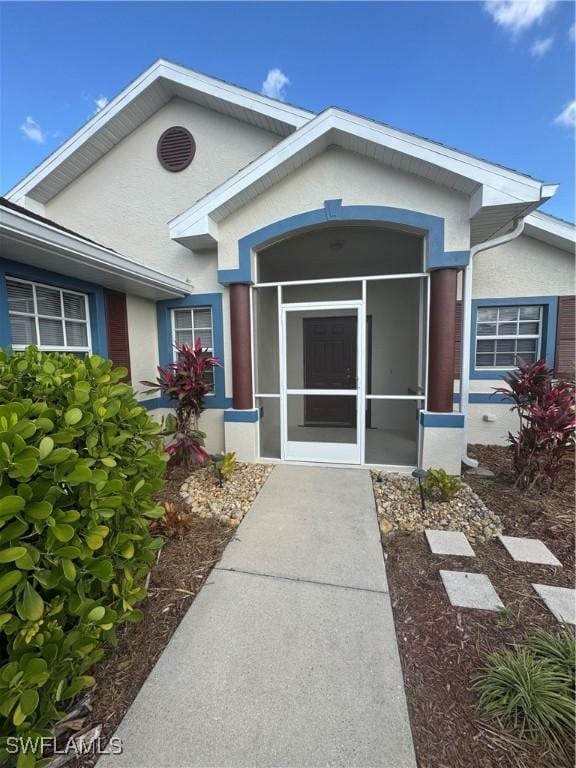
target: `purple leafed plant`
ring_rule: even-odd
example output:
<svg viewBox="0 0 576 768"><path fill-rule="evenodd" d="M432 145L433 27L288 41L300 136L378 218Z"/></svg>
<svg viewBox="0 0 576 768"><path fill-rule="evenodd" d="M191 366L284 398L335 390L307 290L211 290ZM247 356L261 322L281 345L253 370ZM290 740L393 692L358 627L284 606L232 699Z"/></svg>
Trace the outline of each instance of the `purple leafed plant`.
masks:
<svg viewBox="0 0 576 768"><path fill-rule="evenodd" d="M506 387L494 389L514 403L513 408L519 415L519 432L515 435L509 433L508 438L513 455L513 466L516 478L515 486L524 490L537 487L552 488L566 456L574 449L575 427L575 392L572 384L562 381L554 381L553 372L543 359L529 365L520 360L518 368L505 376Z"/></svg>
<svg viewBox="0 0 576 768"><path fill-rule="evenodd" d="M211 386L207 376L215 367L220 365L219 360L202 347L201 340L197 339L194 345L183 344L175 345L177 359L165 366L157 366L158 374L156 382L144 381L140 383L151 388L146 392L160 392L174 403L175 416L170 415L165 421L165 433L173 438L167 449L173 463L180 464L202 463L209 457L204 446L205 433L199 431L199 418L205 407L205 396L210 392Z"/></svg>

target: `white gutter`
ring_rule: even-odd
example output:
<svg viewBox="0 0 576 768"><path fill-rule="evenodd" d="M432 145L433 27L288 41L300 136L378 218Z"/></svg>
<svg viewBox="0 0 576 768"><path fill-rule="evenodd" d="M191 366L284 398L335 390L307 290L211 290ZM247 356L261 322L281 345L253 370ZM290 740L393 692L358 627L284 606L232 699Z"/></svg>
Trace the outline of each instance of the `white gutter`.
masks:
<svg viewBox="0 0 576 768"><path fill-rule="evenodd" d="M462 285L462 332L461 355L460 384L460 405L459 410L464 416L462 463L473 468L478 467L478 462L467 455L468 417L469 408L470 376L471 318L473 264L475 255L480 252L497 247L514 239L521 235L524 229L525 220L522 216L517 221L512 231L506 234L478 244L471 248L469 262L464 271Z"/></svg>

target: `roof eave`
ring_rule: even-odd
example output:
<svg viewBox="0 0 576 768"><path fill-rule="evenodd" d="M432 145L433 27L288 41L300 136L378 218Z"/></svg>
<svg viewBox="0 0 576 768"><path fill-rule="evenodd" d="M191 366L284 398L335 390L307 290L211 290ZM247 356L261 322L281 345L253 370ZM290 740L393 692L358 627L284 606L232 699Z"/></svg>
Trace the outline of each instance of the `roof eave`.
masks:
<svg viewBox="0 0 576 768"><path fill-rule="evenodd" d="M437 165L456 178L469 180L472 190L470 215L472 219L490 206L511 206L511 219L518 215L516 210L523 210L532 205L537 207L556 191L555 185L543 185L540 181L485 162L434 143L341 111L331 107L276 145L169 223L170 237L189 248L200 248L217 242L217 222L237 205L244 204L250 195L250 190L260 189L267 179L278 178L277 169L287 168L296 156L309 157L325 148L328 144L342 142L344 136L350 135L397 152L402 152L430 165Z"/></svg>
<svg viewBox="0 0 576 768"><path fill-rule="evenodd" d="M189 89L191 94L200 92L205 95L241 106L252 113L260 113L286 126L287 131L297 130L314 116L311 112L284 103L193 71L163 59L159 59L132 82L41 163L6 193L6 199L16 202L29 196L35 199L34 192L47 177L54 172L76 151L87 144L94 135L106 127L111 120L152 86L159 88L168 85L166 101L171 97L169 90L170 83Z"/></svg>
<svg viewBox="0 0 576 768"><path fill-rule="evenodd" d="M535 211L526 217L525 228L525 234L561 249L573 255L576 253L576 229L575 225L569 222L557 219L548 215L541 211Z"/></svg>
<svg viewBox="0 0 576 768"><path fill-rule="evenodd" d="M50 257L49 264L41 263L42 268L72 276L101 285L147 298L158 299L181 297L191 292L192 286L182 281L136 263L121 254L89 241L32 219L13 211L2 208L0 220L0 239L3 243L2 252L6 258L37 266L39 261L44 262L43 254Z"/></svg>

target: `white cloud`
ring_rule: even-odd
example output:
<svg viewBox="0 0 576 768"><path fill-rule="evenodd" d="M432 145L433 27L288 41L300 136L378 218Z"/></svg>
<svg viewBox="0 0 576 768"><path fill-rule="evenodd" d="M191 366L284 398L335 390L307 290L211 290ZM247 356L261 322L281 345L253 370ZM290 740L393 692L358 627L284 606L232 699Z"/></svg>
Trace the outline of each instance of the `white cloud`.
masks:
<svg viewBox="0 0 576 768"><path fill-rule="evenodd" d="M554 120L554 124L555 124L571 128L576 128L576 99L566 105L564 109Z"/></svg>
<svg viewBox="0 0 576 768"><path fill-rule="evenodd" d="M570 27L569 32L569 36L572 42L576 42L576 24L574 24Z"/></svg>
<svg viewBox="0 0 576 768"><path fill-rule="evenodd" d="M266 78L263 82L261 91L263 95L280 100L284 100L286 87L291 84L289 79L279 68L273 68L268 71Z"/></svg>
<svg viewBox="0 0 576 768"><path fill-rule="evenodd" d="M94 100L94 102L96 106L95 114L104 108L108 103L108 98L102 95L100 96Z"/></svg>
<svg viewBox="0 0 576 768"><path fill-rule="evenodd" d="M486 0L483 7L493 18L496 24L516 34L521 32L542 21L544 17L554 6L554 0Z"/></svg>
<svg viewBox="0 0 576 768"><path fill-rule="evenodd" d="M555 37L551 36L546 38L536 40L531 47L531 54L535 57L539 59L543 57L551 48Z"/></svg>
<svg viewBox="0 0 576 768"><path fill-rule="evenodd" d="M24 121L20 126L21 132L30 140L36 143L41 144L45 143L46 137L44 132L36 121L31 116L27 116Z"/></svg>

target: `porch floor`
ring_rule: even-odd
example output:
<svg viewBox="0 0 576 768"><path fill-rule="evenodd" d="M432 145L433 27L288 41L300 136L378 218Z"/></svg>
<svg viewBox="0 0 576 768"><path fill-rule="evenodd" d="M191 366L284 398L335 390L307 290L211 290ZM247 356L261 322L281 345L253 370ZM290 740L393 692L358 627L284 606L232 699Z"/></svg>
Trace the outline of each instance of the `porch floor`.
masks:
<svg viewBox="0 0 576 768"><path fill-rule="evenodd" d="M405 466L416 466L418 462L418 449L416 436L401 430L370 428L366 430L365 459L366 464L375 464ZM352 427L330 427L298 425L289 427L288 436L291 441L315 442L356 443L356 429Z"/></svg>
<svg viewBox="0 0 576 768"><path fill-rule="evenodd" d="M277 465L204 588L195 600L116 733L123 741L123 754L101 758L98 768L270 768L281 765L302 768L317 766L415 768L416 764L370 476L368 470Z"/></svg>

